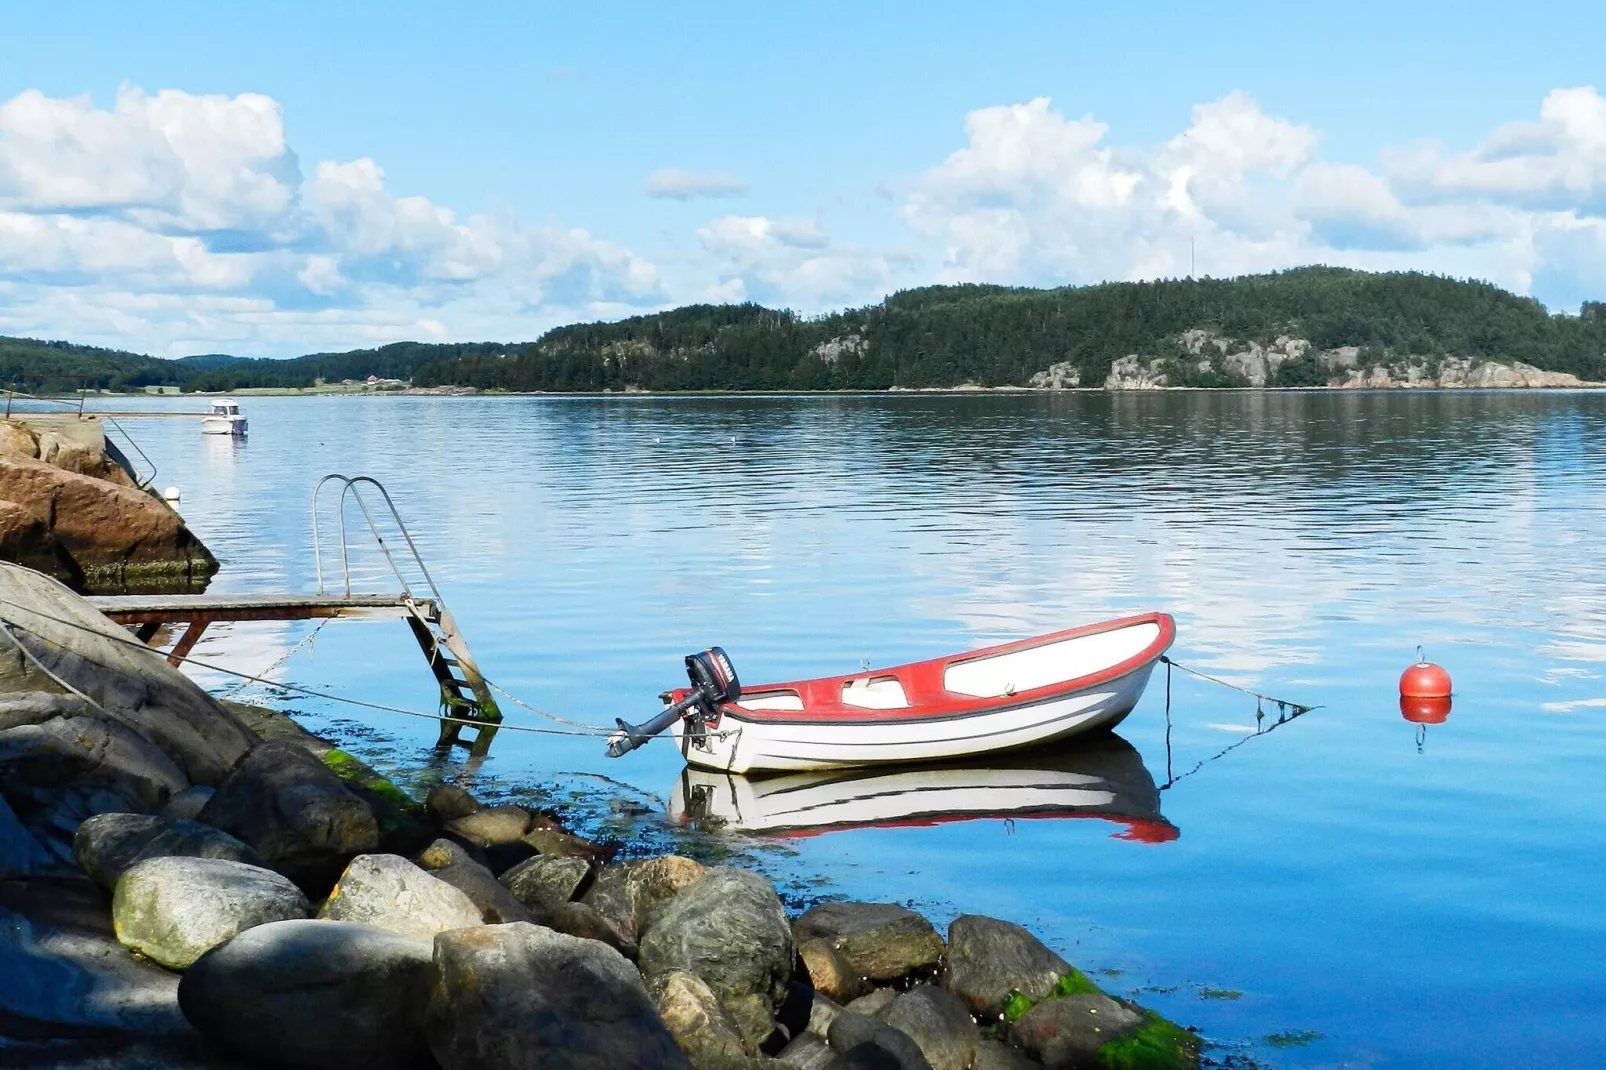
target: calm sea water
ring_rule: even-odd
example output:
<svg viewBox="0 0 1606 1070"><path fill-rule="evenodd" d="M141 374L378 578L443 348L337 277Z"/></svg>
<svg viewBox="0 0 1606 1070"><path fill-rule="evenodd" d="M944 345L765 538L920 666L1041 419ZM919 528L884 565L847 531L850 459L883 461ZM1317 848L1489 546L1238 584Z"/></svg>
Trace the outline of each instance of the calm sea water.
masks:
<svg viewBox="0 0 1606 1070"><path fill-rule="evenodd" d="M249 442L204 439L193 421L147 420L128 424L224 567L213 590L306 590L313 584L307 495L322 473L373 474L391 489L486 673L519 695L585 721L650 715L656 692L682 680L681 655L719 642L751 683L917 659L1153 607L1178 617L1177 660L1249 688L1321 708L1256 737L1256 700L1182 674L1172 680L1170 748L1162 677L1120 731L1160 786L1159 809L1180 834L1168 842L1138 842L1107 821L991 818L842 831L798 839L761 856L776 873L827 878L819 893L912 902L939 920L976 911L1024 922L1105 984L1198 1027L1228 1056L1280 1067L1585 1066L1606 1052L1606 780L1606 394L1299 394L1204 393L1151 396L1040 395L706 398L248 398ZM282 678L360 698L432 710L434 685L400 622L335 623L278 671ZM545 782L573 772L606 773L667 801L681 773L677 754L663 743L610 762L593 739L502 733L484 770L506 784ZM1401 718L1395 682L1419 644L1456 676L1455 710L1444 724L1420 727ZM269 666L307 632L304 624L218 628L196 653L251 671ZM387 757L423 754L434 726L377 713L360 716L389 739ZM313 721L350 734L352 711L304 698L290 703ZM368 589L384 587L371 551L357 562ZM131 406L199 407L177 398Z"/></svg>

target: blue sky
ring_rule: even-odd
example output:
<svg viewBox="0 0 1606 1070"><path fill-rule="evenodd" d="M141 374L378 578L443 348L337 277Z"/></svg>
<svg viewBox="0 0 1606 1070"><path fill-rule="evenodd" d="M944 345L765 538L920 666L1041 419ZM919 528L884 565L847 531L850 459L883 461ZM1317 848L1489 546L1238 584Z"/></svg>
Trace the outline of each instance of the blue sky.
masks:
<svg viewBox="0 0 1606 1070"><path fill-rule="evenodd" d="M1566 310L1606 293L1606 62L1598 43L1598 9L1581 4L1031 5L653 5L193 4L7 5L0 35L0 333L63 337L172 355L213 350L279 355L410 338L531 338L550 325L705 300L753 299L812 312L873 301L891 289L955 279L1045 285L1185 273L1190 238L1202 273L1224 275L1318 261L1482 276Z"/></svg>

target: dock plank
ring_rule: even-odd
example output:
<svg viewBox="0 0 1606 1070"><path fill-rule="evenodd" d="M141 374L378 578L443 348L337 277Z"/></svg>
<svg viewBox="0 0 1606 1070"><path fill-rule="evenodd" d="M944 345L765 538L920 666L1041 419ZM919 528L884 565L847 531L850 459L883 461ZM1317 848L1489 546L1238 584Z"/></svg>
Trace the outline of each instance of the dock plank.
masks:
<svg viewBox="0 0 1606 1070"><path fill-rule="evenodd" d="M290 594L238 594L228 595L180 594L95 596L88 600L110 618L124 624L159 622L200 621L294 620L333 617L406 617L409 613L407 599L402 594L380 595ZM413 602L431 618L438 615L434 600L416 598Z"/></svg>

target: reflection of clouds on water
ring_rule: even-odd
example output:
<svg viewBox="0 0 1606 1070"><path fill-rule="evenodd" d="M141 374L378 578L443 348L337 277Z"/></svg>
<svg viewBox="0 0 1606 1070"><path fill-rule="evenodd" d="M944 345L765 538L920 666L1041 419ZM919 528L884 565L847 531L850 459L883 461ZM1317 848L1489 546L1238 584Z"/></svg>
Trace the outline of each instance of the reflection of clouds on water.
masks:
<svg viewBox="0 0 1606 1070"><path fill-rule="evenodd" d="M297 667L291 662L273 669L276 662L298 642L311 625L306 622L227 622L210 625L190 655L201 662L225 667L233 671L253 675L263 675L275 681L292 679ZM188 664L184 671L210 692L231 691L244 682L239 677L195 664ZM249 698L248 691L259 689L254 683L241 692L240 698Z"/></svg>
<svg viewBox="0 0 1606 1070"><path fill-rule="evenodd" d="M1570 713L1580 709L1599 708L1606 708L1606 697L1597 697L1577 700L1543 703L1540 708L1547 712L1558 713Z"/></svg>

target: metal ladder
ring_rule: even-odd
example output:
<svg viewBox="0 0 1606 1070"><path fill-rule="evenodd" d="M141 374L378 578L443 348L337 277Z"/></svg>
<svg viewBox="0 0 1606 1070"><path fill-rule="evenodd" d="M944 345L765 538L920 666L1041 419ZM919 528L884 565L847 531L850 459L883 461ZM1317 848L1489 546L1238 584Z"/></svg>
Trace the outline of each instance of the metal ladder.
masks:
<svg viewBox="0 0 1606 1070"><path fill-rule="evenodd" d="M343 594L351 597L351 576L345 517L348 498L355 501L402 589L402 598L408 610L407 622L439 684L441 717L439 747L465 746L473 757L482 757L488 750L503 716L463 637L384 485L369 476L324 475L313 489L311 503L314 553L318 595L324 594L318 507L320 490L330 481L342 484L337 512L339 524ZM361 486L371 486L382 498L430 595L429 599L416 596L363 496ZM471 738L463 739L464 728L473 730Z"/></svg>

